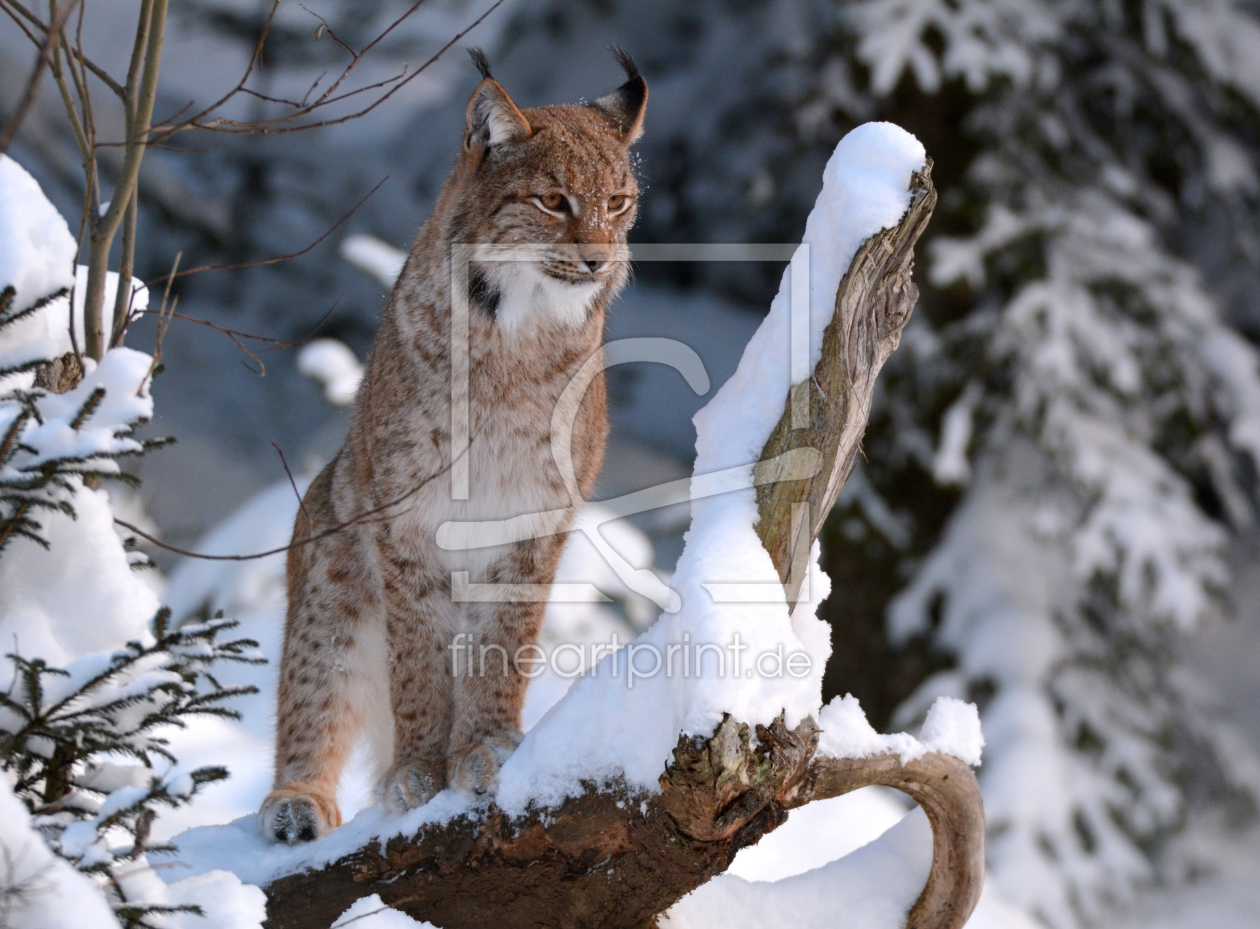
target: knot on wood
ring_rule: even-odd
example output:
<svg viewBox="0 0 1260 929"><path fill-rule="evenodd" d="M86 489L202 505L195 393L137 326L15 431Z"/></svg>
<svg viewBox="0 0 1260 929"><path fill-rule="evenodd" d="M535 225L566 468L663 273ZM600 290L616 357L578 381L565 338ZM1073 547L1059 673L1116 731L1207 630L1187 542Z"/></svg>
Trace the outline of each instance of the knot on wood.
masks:
<svg viewBox="0 0 1260 929"><path fill-rule="evenodd" d="M755 745L750 727L727 716L711 738L681 736L674 752L674 762L661 777L662 794L659 802L682 833L700 842L718 842L728 840L772 804L782 805L788 793L804 778L818 739L818 726L809 718L790 731L781 714L769 727L757 726Z"/></svg>

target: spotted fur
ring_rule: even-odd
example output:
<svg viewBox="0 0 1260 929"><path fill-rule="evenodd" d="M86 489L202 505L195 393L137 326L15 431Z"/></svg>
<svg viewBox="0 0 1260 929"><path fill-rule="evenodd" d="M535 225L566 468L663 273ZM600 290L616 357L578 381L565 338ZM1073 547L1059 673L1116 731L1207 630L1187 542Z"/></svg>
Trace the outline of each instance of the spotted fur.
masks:
<svg viewBox="0 0 1260 929"><path fill-rule="evenodd" d="M375 732L383 762L380 795L395 810L421 806L447 784L481 794L492 789L499 767L519 743L526 678L498 656L537 641L544 603L453 603L451 572L468 570L472 583L551 584L561 549L562 534L460 553L437 547L436 529L447 520L499 519L571 505L551 447L552 412L568 382L600 348L606 307L627 281L625 242L636 213L638 190L628 150L641 132L648 87L625 55L626 83L590 104L519 109L476 56L484 78L469 101L463 146L433 212L417 237L385 311L342 449L312 483L294 527L295 544L346 523L345 528L290 550L287 567L289 601L279 684L274 788L259 811L263 833L286 843L315 838L341 822L334 794L342 766L360 733ZM467 500L451 499L452 244L557 245L572 247L531 261L474 263L469 274L470 493ZM598 376L577 407L571 455L581 493L588 494L601 464L607 430L604 380ZM453 673L451 642L462 631L468 645L458 674Z"/></svg>

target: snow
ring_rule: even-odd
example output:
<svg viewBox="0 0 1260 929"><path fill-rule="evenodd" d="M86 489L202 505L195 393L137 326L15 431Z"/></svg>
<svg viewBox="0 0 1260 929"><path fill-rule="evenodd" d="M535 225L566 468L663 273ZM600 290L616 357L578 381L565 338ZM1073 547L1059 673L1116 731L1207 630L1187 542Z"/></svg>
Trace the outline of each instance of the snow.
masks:
<svg viewBox="0 0 1260 929"><path fill-rule="evenodd" d="M4 609L0 613L0 636L5 652L16 651L27 657L38 656L59 667L86 653L111 650L123 642L147 636L147 624L161 605L151 586L129 566L127 554L114 528L107 491L79 488L73 497L76 519L57 512L44 516L48 551L27 540L14 540L0 558L0 590L4 591ZM0 665L0 686L6 686L12 666ZM92 604L91 622L83 622L83 604Z"/></svg>
<svg viewBox="0 0 1260 929"><path fill-rule="evenodd" d="M1196 872L1184 886L1176 885L1144 889L1130 909L1114 918L1112 929L1214 929L1218 927L1254 925L1260 909L1260 883L1255 878L1260 872L1260 831L1253 827L1247 833L1235 834L1215 828L1194 839L1198 850Z"/></svg>
<svg viewBox="0 0 1260 929"><path fill-rule="evenodd" d="M0 875L0 917L7 929L116 929L120 925L104 898L90 880L52 852L39 834L32 829L27 809L14 795L7 780L0 777L0 848L5 865Z"/></svg>
<svg viewBox="0 0 1260 929"><path fill-rule="evenodd" d="M350 348L338 340L329 337L310 342L298 351L297 364L299 373L319 383L323 389L325 399L334 406L347 407L353 404L364 370L363 366Z"/></svg>
<svg viewBox="0 0 1260 929"><path fill-rule="evenodd" d="M71 341L69 333L69 314L70 298L64 296L50 302L38 311L0 330L0 372L15 370L39 361L55 358L72 351L76 343L81 351L84 345L83 310L88 276L86 265L77 265L73 292L75 313L75 343ZM106 272L102 313L103 329L107 334L111 331L118 276L115 272ZM132 314L144 311L148 307L149 292L138 279L132 278Z"/></svg>
<svg viewBox="0 0 1260 929"><path fill-rule="evenodd" d="M661 929L765 929L769 927L807 929L903 927L906 912L922 889L930 863L931 830L921 810L910 811L885 788L867 788L836 798L815 802L790 812L788 822L738 854L730 869L675 904L661 921ZM1041 925L1011 905L987 884L967 925L971 929L1042 929Z"/></svg>
<svg viewBox="0 0 1260 929"><path fill-rule="evenodd" d="M790 812L786 823L761 838L757 844L740 850L726 873L750 881L776 881L815 869L843 857L875 840L909 813L905 797L888 788L867 787L840 796L814 802Z"/></svg>
<svg viewBox="0 0 1260 929"><path fill-rule="evenodd" d="M87 267L75 264L78 248L63 217L45 197L33 177L7 155L0 155L0 290L11 284L17 293L7 316L12 317L62 289L73 290L75 305L75 330L78 347L83 347L83 303L87 280ZM64 296L0 329L0 375L43 361L53 359L73 350L69 329L70 297ZM107 272L102 318L105 332L111 331L118 278L116 272ZM149 294L141 281L133 278L132 311L137 312L147 309Z"/></svg>
<svg viewBox="0 0 1260 929"><path fill-rule="evenodd" d="M943 485L965 485L972 474L967 452L973 438L975 409L983 394L979 384L972 382L946 411L942 418L940 443L932 462L932 474L937 483Z"/></svg>
<svg viewBox="0 0 1260 929"><path fill-rule="evenodd" d="M46 393L38 402L40 422L23 431L22 443L34 451L29 458L17 459L23 469L32 469L58 458L84 460L96 468L118 473L117 462L95 459L103 455L138 453L143 447L137 439L118 434L130 424L147 420L152 416L153 402L148 390L148 377L152 363L151 356L126 348L109 350L98 364L88 357L83 360L84 374L78 385L63 394ZM97 390L104 392L98 405L76 425L82 410Z"/></svg>
<svg viewBox="0 0 1260 929"><path fill-rule="evenodd" d="M855 929L903 929L906 914L923 889L931 865L932 845L931 829L922 810L915 810L886 832L881 839L823 867L770 883L752 882L731 874L719 876L682 899L669 912L668 929L752 929L765 926L848 927Z"/></svg>
<svg viewBox="0 0 1260 929"><path fill-rule="evenodd" d="M904 797L886 788L870 787L793 810L786 824L739 852L728 870L672 907L661 922L662 929L761 929L768 927L822 929L837 926L864 929L887 925L900 928L906 912L922 887L913 885L908 877L926 874L931 835L922 812L908 812ZM1039 924L1006 902L992 886L987 885L967 925L971 929L1042 929ZM887 879L895 866L908 867L911 875Z"/></svg>
<svg viewBox="0 0 1260 929"><path fill-rule="evenodd" d="M360 899L336 920L330 929L339 929L353 922L357 929L438 929L428 922L419 922L398 911L389 908L384 905L379 895L374 894Z"/></svg>
<svg viewBox="0 0 1260 929"><path fill-rule="evenodd" d="M37 362L52 359L73 351L76 343L81 351L84 344L83 311L88 276L86 265L77 265L73 293L75 312L75 343L71 341L69 333L69 297L63 296L51 301L36 312L0 329L0 373L18 370ZM102 312L103 332L111 332L118 275L111 271L106 274ZM138 279L132 278L132 314L143 312L148 307L149 291Z"/></svg>
<svg viewBox="0 0 1260 929"><path fill-rule="evenodd" d="M817 546L811 557L809 596L789 614L775 569L755 532L756 496L750 487L720 496L692 496L693 521L672 581L682 609L665 617L622 652L607 657L540 721L501 772L497 801L508 813L522 813L531 802L551 805L580 790L582 780L600 782L622 774L633 789L652 790L681 733L710 734L726 713L748 724L769 724L782 713L790 727L820 710L821 675L829 652L829 628L814 615L830 584L817 567ZM854 253L865 239L898 221L908 207L911 174L924 165L924 150L912 136L891 124L874 123L858 127L841 141L825 169L823 191L807 222L803 243L809 253L809 371L821 356L822 333L833 316L836 291ZM746 348L736 373L697 416L697 474L731 468L751 468L783 411L789 387L790 267L769 313ZM771 602L717 603L704 585L732 580L760 586L757 598ZM702 659L693 675L667 662L670 647L689 647ZM794 655L809 669L799 678L782 672L782 661ZM731 671L710 652L700 656L699 647L730 651ZM781 673L760 673L755 664L770 656L768 667ZM736 661L744 657L753 667L736 668Z"/></svg>
<svg viewBox="0 0 1260 929"><path fill-rule="evenodd" d="M27 309L40 299L73 286L73 270L77 252L77 245L64 219L44 195L35 179L8 155L0 155L0 289L11 285L17 291L10 312L17 313Z"/></svg>
<svg viewBox="0 0 1260 929"><path fill-rule="evenodd" d="M364 234L355 234L348 237L342 242L339 253L344 260L368 274L388 290L392 290L406 260L406 253L376 237Z"/></svg>
<svg viewBox="0 0 1260 929"><path fill-rule="evenodd" d="M978 710L974 705L952 697L940 696L931 706L917 739L905 733L881 735L872 728L857 700L850 695L835 698L822 709L819 719L822 728L818 750L819 755L835 758L864 758L885 752L899 755L903 764L916 759L929 752L938 752L954 756L972 766L980 765L984 739L981 732Z"/></svg>
<svg viewBox="0 0 1260 929"><path fill-rule="evenodd" d="M68 489L52 486L41 492L48 501L69 503L75 515L44 509L35 514L48 550L27 539L12 539L0 561L0 588L5 590L5 609L0 615L0 639L26 656L38 656L59 665L86 653L113 648L129 639L142 638L159 605L151 584L129 568L130 558L114 528L108 490L89 490L76 476ZM20 431L22 449L0 467L0 481L17 482L53 459L83 460L79 467L117 474L117 462L99 455L136 452L141 443L125 434L130 424L150 418L153 409L147 381L151 358L123 347L108 352L99 364L85 358L83 381L64 395L45 393L34 401L40 422L29 418ZM6 428L23 409L13 394L0 393L0 421ZM105 392L96 408L75 426L86 403L98 389ZM93 623L83 623L79 615L85 602L93 604ZM20 373L6 379L29 387L32 374Z"/></svg>
<svg viewBox="0 0 1260 929"><path fill-rule="evenodd" d="M180 929L262 929L266 919L266 896L260 888L243 883L234 875L226 871L218 870L172 882L166 885L166 897L171 905L192 904L202 908L204 916L184 914L177 917ZM153 870L147 873L153 877L149 890L158 899L162 888ZM159 876L166 878L163 871Z"/></svg>
<svg viewBox="0 0 1260 929"><path fill-rule="evenodd" d="M985 744L978 710L975 705L952 697L942 696L935 701L929 711L919 734L919 739L927 751L950 755L973 767L981 765L981 752Z"/></svg>
<svg viewBox="0 0 1260 929"><path fill-rule="evenodd" d="M1018 86L1032 82L1037 71L1036 47L1060 38L1064 24L1051 11L1053 5L1019 0L954 4L948 0L890 0L860 5L851 13L861 35L857 54L872 70L872 87L881 97L891 92L904 71L911 71L917 84L929 93L936 93L945 78L962 77L972 92L980 92L995 79L1007 79ZM938 54L928 34L943 38L944 54Z"/></svg>

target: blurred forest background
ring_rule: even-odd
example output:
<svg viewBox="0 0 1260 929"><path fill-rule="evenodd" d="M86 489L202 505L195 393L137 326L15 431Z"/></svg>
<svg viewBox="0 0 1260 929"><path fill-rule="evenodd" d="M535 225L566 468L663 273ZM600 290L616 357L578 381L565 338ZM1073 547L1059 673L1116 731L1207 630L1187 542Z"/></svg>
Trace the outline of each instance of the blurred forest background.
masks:
<svg viewBox="0 0 1260 929"><path fill-rule="evenodd" d="M485 46L498 78L522 107L593 98L620 81L608 44L634 53L652 89L640 166L644 189L636 242L798 242L828 155L844 132L865 120L891 120L917 135L933 159L941 202L918 257L921 303L881 381L865 456L824 533L834 647L825 695L854 693L878 729L911 725L939 693L978 702L988 742L984 767L992 878L1007 899L1055 929L1109 921L1108 907L1141 905L1142 887L1193 880L1254 816L1260 791L1260 561L1256 544L1260 433L1260 4L1236 0L507 0L464 43ZM308 248L384 178L386 183L324 241L295 259L229 273L204 272L179 281L180 312L271 339L300 342L332 307L320 331L365 356L385 297L379 282L339 256L345 238L362 233L404 249L428 213L453 159L476 74L458 47L368 116L315 132L281 136L190 133L147 155L141 180L137 277L157 279L181 250L183 267L252 262ZM168 542L190 546L252 495L285 478L273 441L301 472L314 472L339 445L347 414L298 373L295 352L252 341L266 374L225 335L179 320L167 335L152 432L180 440L139 462L143 507ZM643 264L609 321L609 338L648 334L683 339L702 356L716 385L730 374L779 283L781 265ZM694 455L691 416L703 403L676 373L659 367L611 371L614 434L598 498L686 475ZM215 98L241 74L271 4L266 0L173 1L157 112ZM255 85L274 97L299 96L320 72L340 70L346 55L302 5L282 5ZM68 218L79 215L83 194L77 153L54 93L43 94L12 151ZM430 0L364 62L363 84L423 60L490 5L489 0ZM102 64L125 71L135 5L113 0L91 5L82 41ZM375 35L410 3L325 0L308 4L352 47ZM0 107L9 107L29 70L33 48L15 27L0 23ZM686 519L642 517L661 571L673 568ZM259 119L274 104L238 97L229 116ZM140 321L128 343L149 350L153 323Z"/></svg>

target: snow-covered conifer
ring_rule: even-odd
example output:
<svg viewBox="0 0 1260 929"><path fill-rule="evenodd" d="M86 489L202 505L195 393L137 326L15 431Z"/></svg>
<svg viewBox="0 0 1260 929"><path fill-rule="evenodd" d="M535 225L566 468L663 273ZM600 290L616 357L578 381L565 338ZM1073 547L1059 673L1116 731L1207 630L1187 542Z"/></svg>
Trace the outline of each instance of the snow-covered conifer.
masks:
<svg viewBox="0 0 1260 929"><path fill-rule="evenodd" d="M1219 293L1203 278L1187 229L1217 229L1237 261L1255 260L1256 140L1260 117L1260 23L1246 6L1226 0L1121 4L1024 0L871 0L845 12L848 42L836 59L891 116L914 106L952 108L959 182L944 189L926 276L935 291L891 365L864 480L855 481L832 539L881 539L902 588L887 613L893 639L930 641L953 665L928 676L900 712L912 717L942 692L981 701L989 750L981 773L989 819L991 872L1005 894L1058 928L1090 920L1157 872L1166 837L1184 825L1197 799L1239 800L1259 783L1200 687L1178 660L1177 641L1223 607L1229 534L1255 526L1255 473L1260 463L1260 374L1254 349L1227 321ZM928 514L933 505L949 513L940 530ZM936 483L927 498L904 492Z"/></svg>

